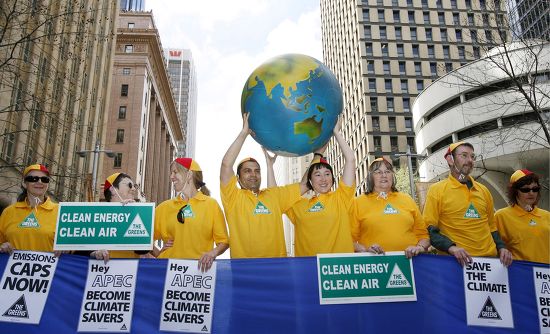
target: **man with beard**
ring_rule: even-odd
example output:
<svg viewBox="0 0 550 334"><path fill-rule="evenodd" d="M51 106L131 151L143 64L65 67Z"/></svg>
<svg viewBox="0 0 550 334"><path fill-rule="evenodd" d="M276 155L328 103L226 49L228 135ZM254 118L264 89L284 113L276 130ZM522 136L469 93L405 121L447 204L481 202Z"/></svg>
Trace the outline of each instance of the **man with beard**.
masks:
<svg viewBox="0 0 550 334"><path fill-rule="evenodd" d="M512 261L512 256L499 235L494 218L494 206L492 196L487 188L473 179L470 175L473 170L473 165L476 158L473 145L466 142L458 142L450 145L444 157L450 169L450 174L447 179L438 182L429 188L423 213L425 222L429 232L431 244L441 253L447 253L455 257L461 266L472 262L472 256L481 257L493 257L498 255L501 262L508 267Z"/></svg>

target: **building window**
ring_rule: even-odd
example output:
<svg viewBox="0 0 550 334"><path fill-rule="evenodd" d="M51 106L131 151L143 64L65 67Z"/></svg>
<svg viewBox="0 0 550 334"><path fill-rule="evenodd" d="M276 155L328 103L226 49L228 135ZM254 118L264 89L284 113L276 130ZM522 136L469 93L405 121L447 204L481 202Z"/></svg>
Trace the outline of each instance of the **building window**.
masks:
<svg viewBox="0 0 550 334"><path fill-rule="evenodd" d="M487 27L489 26L489 14L485 13L483 13L482 16L483 25Z"/></svg>
<svg viewBox="0 0 550 334"><path fill-rule="evenodd" d="M115 153L114 161L113 166L113 168L121 168L122 164L122 153Z"/></svg>
<svg viewBox="0 0 550 334"><path fill-rule="evenodd" d="M462 42L462 31L460 30L456 30L456 41L461 42Z"/></svg>
<svg viewBox="0 0 550 334"><path fill-rule="evenodd" d="M369 78L369 89L371 92L375 92L376 90L376 79L372 78Z"/></svg>
<svg viewBox="0 0 550 334"><path fill-rule="evenodd" d="M460 59L465 59L465 50L464 46L458 46L458 54Z"/></svg>
<svg viewBox="0 0 550 334"><path fill-rule="evenodd" d="M431 28L427 28L425 29L426 39L428 41L432 41L433 38L432 34L432 30Z"/></svg>
<svg viewBox="0 0 550 334"><path fill-rule="evenodd" d="M378 98L376 97L372 97L371 96L370 101L371 112L377 112L378 110Z"/></svg>
<svg viewBox="0 0 550 334"><path fill-rule="evenodd" d="M122 129L117 129L116 139L116 143L123 143L124 141L124 131L126 130Z"/></svg>
<svg viewBox="0 0 550 334"><path fill-rule="evenodd" d="M372 43L366 43L366 51L367 55L372 56Z"/></svg>
<svg viewBox="0 0 550 334"><path fill-rule="evenodd" d="M423 8L428 8L428 0L422 0L421 3Z"/></svg>
<svg viewBox="0 0 550 334"><path fill-rule="evenodd" d="M437 75L437 63L435 62L430 62L430 70L431 74L436 75Z"/></svg>
<svg viewBox="0 0 550 334"><path fill-rule="evenodd" d="M450 55L450 51L448 50L450 50L448 45L444 45L443 48L443 50L444 58L449 59Z"/></svg>
<svg viewBox="0 0 550 334"><path fill-rule="evenodd" d="M440 32L441 37L441 41L448 41L447 29L441 29Z"/></svg>
<svg viewBox="0 0 550 334"><path fill-rule="evenodd" d="M402 28L400 27L395 27L395 33L396 39L402 39Z"/></svg>
<svg viewBox="0 0 550 334"><path fill-rule="evenodd" d="M401 79L400 83L401 85L401 89L402 93L408 93L408 80L406 79Z"/></svg>
<svg viewBox="0 0 550 334"><path fill-rule="evenodd" d="M458 25L460 24L459 15L458 13L454 13L452 14L453 16L453 24Z"/></svg>
<svg viewBox="0 0 550 334"><path fill-rule="evenodd" d="M388 92L392 91L392 80L390 79L385 79L385 90Z"/></svg>
<svg viewBox="0 0 550 334"><path fill-rule="evenodd" d="M406 65L404 61L399 61L399 70L400 74L405 74L406 72Z"/></svg>
<svg viewBox="0 0 550 334"><path fill-rule="evenodd" d="M418 57L419 57L419 45L415 44L412 45L412 50L413 56Z"/></svg>
<svg viewBox="0 0 550 334"><path fill-rule="evenodd" d="M480 6L481 9L484 10L486 9L486 4L485 0L479 0Z"/></svg>
<svg viewBox="0 0 550 334"><path fill-rule="evenodd" d="M380 131L380 127L379 118L380 117L374 116L372 118L372 127L373 131Z"/></svg>
<svg viewBox="0 0 550 334"><path fill-rule="evenodd" d="M410 112L410 98L403 98L403 108L404 112Z"/></svg>
<svg viewBox="0 0 550 334"><path fill-rule="evenodd" d="M132 53L133 51L133 45L125 45L125 53Z"/></svg>
<svg viewBox="0 0 550 334"><path fill-rule="evenodd" d="M411 153L416 153L415 141L414 137L407 137L407 144L409 148L410 146ZM412 131L412 128L411 129Z"/></svg>
<svg viewBox="0 0 550 334"><path fill-rule="evenodd" d="M493 40L491 30L487 30L485 31L486 41L487 43L492 44Z"/></svg>
<svg viewBox="0 0 550 334"><path fill-rule="evenodd" d="M379 30L380 34L380 38L383 39L387 39L387 32L386 27L380 27Z"/></svg>
<svg viewBox="0 0 550 334"><path fill-rule="evenodd" d="M391 150L392 152L396 152L399 151L398 146L398 138L395 136L390 136L390 140Z"/></svg>
<svg viewBox="0 0 550 334"><path fill-rule="evenodd" d="M384 61L383 64L383 68L384 74L388 74L389 76L390 72L390 62L388 61Z"/></svg>
<svg viewBox="0 0 550 334"><path fill-rule="evenodd" d="M467 9L471 9L472 5L471 7L471 0L465 0L465 4Z"/></svg>
<svg viewBox="0 0 550 334"><path fill-rule="evenodd" d="M416 40L417 38L417 29L415 27L411 27L410 30L411 38L412 40Z"/></svg>
<svg viewBox="0 0 550 334"><path fill-rule="evenodd" d="M394 10L393 13L393 19L395 23L400 22L400 14L399 10Z"/></svg>
<svg viewBox="0 0 550 334"><path fill-rule="evenodd" d="M422 91L424 89L424 85L423 80L419 79L416 80L417 90L418 92Z"/></svg>
<svg viewBox="0 0 550 334"><path fill-rule="evenodd" d="M123 84L121 87L121 96L128 96L128 86L127 84Z"/></svg>
<svg viewBox="0 0 550 334"><path fill-rule="evenodd" d="M396 118L394 117L388 117L389 129L389 131L395 132L397 131L396 124Z"/></svg>
<svg viewBox="0 0 550 334"><path fill-rule="evenodd" d="M472 42L477 43L478 39L477 38L477 31L475 30L470 30L470 34L471 40Z"/></svg>
<svg viewBox="0 0 550 334"><path fill-rule="evenodd" d="M367 61L367 73L372 74L374 73L374 65L372 61Z"/></svg>
<svg viewBox="0 0 550 334"><path fill-rule="evenodd" d="M453 70L453 66L452 63L445 63L445 69L447 73L451 72Z"/></svg>
<svg viewBox="0 0 550 334"><path fill-rule="evenodd" d="M412 127L412 119L408 117L406 117L405 120L405 127L407 131L411 131L413 130Z"/></svg>
<svg viewBox="0 0 550 334"><path fill-rule="evenodd" d="M421 64L420 62L415 62L414 64L415 70L415 74L418 75L422 75Z"/></svg>
<svg viewBox="0 0 550 334"><path fill-rule="evenodd" d="M451 2L451 8L453 9L457 9L457 2L458 1L454 0L449 1Z"/></svg>
<svg viewBox="0 0 550 334"><path fill-rule="evenodd" d="M468 25L473 26L475 25L474 18L474 14L472 13L468 13L467 16L468 21Z"/></svg>
<svg viewBox="0 0 550 334"><path fill-rule="evenodd" d="M430 22L430 17L429 12L425 11L427 12L423 12L423 15L424 23L429 24Z"/></svg>
<svg viewBox="0 0 550 334"><path fill-rule="evenodd" d="M428 45L427 50L428 48L428 55L429 57L433 57L435 56L434 47L433 45Z"/></svg>
<svg viewBox="0 0 550 334"><path fill-rule="evenodd" d="M377 151L381 151L382 149L381 141L381 137L379 136L373 136L374 150Z"/></svg>
<svg viewBox="0 0 550 334"><path fill-rule="evenodd" d="M135 27L135 23L131 22L128 22L128 28L132 29L133 28Z"/></svg>
<svg viewBox="0 0 550 334"><path fill-rule="evenodd" d="M378 10L378 20L379 22L383 22L385 21L384 14L384 10L382 9L380 10Z"/></svg>
<svg viewBox="0 0 550 334"><path fill-rule="evenodd" d="M366 22L370 22L370 20L369 9L363 9L363 20Z"/></svg>
<svg viewBox="0 0 550 334"><path fill-rule="evenodd" d="M398 56L402 57L403 55L404 57L404 48L403 44L397 44L397 52Z"/></svg>
<svg viewBox="0 0 550 334"><path fill-rule="evenodd" d="M409 23L414 23L415 21L414 15L414 11L408 11L408 19Z"/></svg>
<svg viewBox="0 0 550 334"><path fill-rule="evenodd" d="M440 12L438 12L438 19L439 23L444 25L445 23L445 17L444 13Z"/></svg>
<svg viewBox="0 0 550 334"><path fill-rule="evenodd" d="M371 37L372 39L371 28L372 27L368 26L364 28L365 32L365 37L370 39Z"/></svg>
<svg viewBox="0 0 550 334"><path fill-rule="evenodd" d="M126 119L126 115L127 107L125 106L119 106L118 117L118 119Z"/></svg>
<svg viewBox="0 0 550 334"><path fill-rule="evenodd" d="M124 75L130 75L131 71L131 69L129 68L123 68L122 73Z"/></svg>
<svg viewBox="0 0 550 334"><path fill-rule="evenodd" d="M394 99L392 97L388 97L386 98L387 104L387 111L390 112L394 112Z"/></svg>
<svg viewBox="0 0 550 334"><path fill-rule="evenodd" d="M474 46L473 49L473 54L476 59L479 58L480 58L481 54L480 56L480 48L476 46Z"/></svg>
<svg viewBox="0 0 550 334"><path fill-rule="evenodd" d="M382 55L386 57L388 57L388 48L387 44L382 44L381 47Z"/></svg>

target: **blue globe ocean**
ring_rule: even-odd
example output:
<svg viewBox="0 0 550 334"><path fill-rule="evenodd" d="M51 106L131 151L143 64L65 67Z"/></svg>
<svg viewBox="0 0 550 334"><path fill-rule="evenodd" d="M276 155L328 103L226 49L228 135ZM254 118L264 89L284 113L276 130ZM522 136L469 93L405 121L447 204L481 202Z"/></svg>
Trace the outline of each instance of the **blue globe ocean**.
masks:
<svg viewBox="0 0 550 334"><path fill-rule="evenodd" d="M257 142L271 151L284 156L301 156L312 152L326 144L332 135L332 131L343 108L342 93L340 86L336 78L324 64L314 58L299 54L285 54L268 60L253 71L247 80L243 89L241 100L241 111L250 113L249 124L253 137Z"/></svg>

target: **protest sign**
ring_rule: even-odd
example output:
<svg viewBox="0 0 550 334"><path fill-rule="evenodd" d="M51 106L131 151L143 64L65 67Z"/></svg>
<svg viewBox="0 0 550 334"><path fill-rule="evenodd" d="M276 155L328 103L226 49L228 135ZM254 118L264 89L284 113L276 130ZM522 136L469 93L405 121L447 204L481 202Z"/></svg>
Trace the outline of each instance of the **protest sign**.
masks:
<svg viewBox="0 0 550 334"><path fill-rule="evenodd" d="M117 250L148 250L152 249L154 225L154 203L131 203L123 205L119 203L99 203L61 202L59 206L54 247L55 250L96 250L100 249Z"/></svg>
<svg viewBox="0 0 550 334"><path fill-rule="evenodd" d="M404 256L404 252L388 252L384 255L372 255L367 253L347 254L317 254L317 264L319 284L319 296L321 304L335 304L381 302L416 301L416 293L412 261Z"/></svg>
<svg viewBox="0 0 550 334"><path fill-rule="evenodd" d="M198 261L190 260L181 260L169 259L167 268L162 306L160 325L160 330L165 331L210 333L212 326L212 317L214 301L216 274L216 262L213 263L211 268L207 272L203 273L198 269Z"/></svg>
<svg viewBox="0 0 550 334"><path fill-rule="evenodd" d="M550 334L550 268L534 267L533 270L534 285L537 302L539 319L540 333L543 334Z"/></svg>
<svg viewBox="0 0 550 334"><path fill-rule="evenodd" d="M58 262L58 258L52 253L21 251L14 251L10 256L2 277L0 284L0 321L38 324L41 318Z"/></svg>
<svg viewBox="0 0 550 334"><path fill-rule="evenodd" d="M132 319L133 303L134 301L138 260L111 260L106 264L100 260L89 260L87 280L82 302L79 320L78 332L130 332Z"/></svg>
<svg viewBox="0 0 550 334"><path fill-rule="evenodd" d="M500 263L500 259L496 258L485 258L475 257L472 263L466 264L463 269L465 295L467 319L467 325L473 325L495 327L514 328L513 321L509 290L508 271L506 267Z"/></svg>

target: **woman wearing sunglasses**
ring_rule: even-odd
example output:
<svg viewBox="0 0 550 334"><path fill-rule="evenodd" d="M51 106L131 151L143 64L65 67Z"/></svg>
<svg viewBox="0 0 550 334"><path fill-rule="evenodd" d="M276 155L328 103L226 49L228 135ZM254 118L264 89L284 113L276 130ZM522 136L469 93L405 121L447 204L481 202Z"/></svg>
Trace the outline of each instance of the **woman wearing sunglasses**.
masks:
<svg viewBox="0 0 550 334"><path fill-rule="evenodd" d="M508 199L510 204L508 207L498 210L495 214L495 218L498 230L503 240L513 255L514 260L520 260L544 263L550 263L550 212L537 207L540 197L540 191L541 189L538 175L526 169L522 169L514 172L511 177L508 188Z"/></svg>
<svg viewBox="0 0 550 334"><path fill-rule="evenodd" d="M197 162L190 158L177 158L172 163L170 169L170 179L177 194L175 198L165 201L158 205L155 211L155 240L161 240L165 245L160 252L155 252L159 258L174 258L199 259L199 267L203 272L209 270L216 257L226 251L229 246L229 240L223 212L215 199L209 197L210 193L203 180L203 175L200 167Z"/></svg>
<svg viewBox="0 0 550 334"><path fill-rule="evenodd" d="M51 201L47 194L48 187L50 179L48 170L44 165L38 164L27 166L23 171L22 192L18 197L16 202L5 209L0 217L0 252L5 253L11 253L14 249L38 251L53 252L53 247L56 221L58 210L58 204Z"/></svg>
<svg viewBox="0 0 550 334"><path fill-rule="evenodd" d="M428 233L422 216L417 205L409 195L399 192L396 187L396 179L392 164L384 158L376 158L369 167L367 190L366 194L356 198L354 202L354 225L353 230L356 252L369 252L382 255L385 251L404 251L407 258L410 258L428 250L430 245Z"/></svg>
<svg viewBox="0 0 550 334"><path fill-rule="evenodd" d="M106 202L118 202L124 204L130 203L136 201L134 200L136 193L136 186L129 175L122 173L114 173L107 178L104 184L104 194ZM107 250L104 249L91 252L90 257L107 262L111 258L139 258L141 254L146 254L148 251L117 250Z"/></svg>

